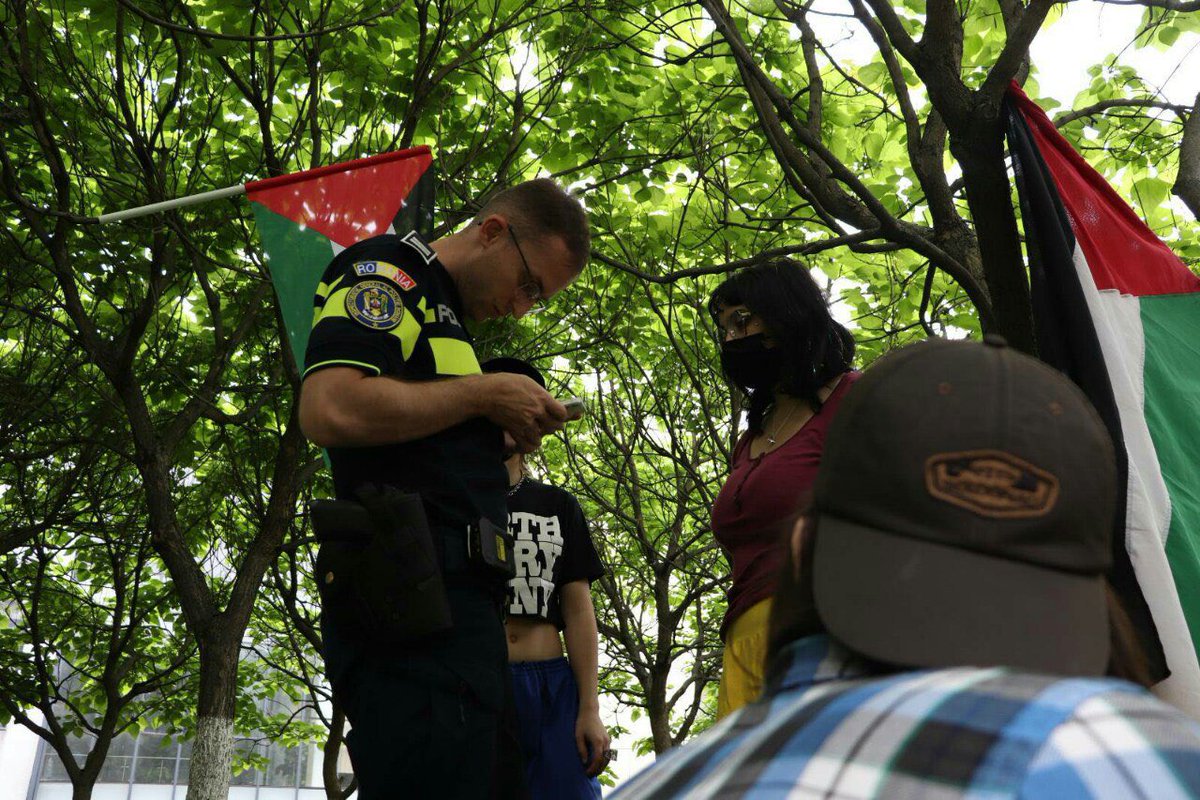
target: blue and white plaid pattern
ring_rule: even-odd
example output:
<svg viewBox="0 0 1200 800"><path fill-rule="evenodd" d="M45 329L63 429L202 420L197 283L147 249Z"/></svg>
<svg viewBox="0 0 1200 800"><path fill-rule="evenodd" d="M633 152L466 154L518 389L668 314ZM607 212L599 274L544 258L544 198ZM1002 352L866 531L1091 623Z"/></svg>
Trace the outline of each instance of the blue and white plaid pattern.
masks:
<svg viewBox="0 0 1200 800"><path fill-rule="evenodd" d="M1067 679L994 668L967 668L900 673L877 677L825 636L813 636L793 644L786 655L786 667L768 687L764 700L741 710L689 744L663 756L656 764L619 788L613 797L619 800L646 798L776 798L842 800L917 798L925 800L1024 798L1144 798L1151 800L1200 797L1200 726L1127 681L1103 679Z"/></svg>

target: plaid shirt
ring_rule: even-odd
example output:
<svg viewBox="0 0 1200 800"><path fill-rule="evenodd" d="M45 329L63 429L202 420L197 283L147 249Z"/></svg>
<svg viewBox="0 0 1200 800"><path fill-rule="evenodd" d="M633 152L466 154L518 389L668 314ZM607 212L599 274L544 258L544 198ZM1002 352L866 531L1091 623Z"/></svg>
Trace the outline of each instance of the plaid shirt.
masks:
<svg viewBox="0 0 1200 800"><path fill-rule="evenodd" d="M619 788L613 798L825 798L831 800L917 798L936 800L955 798L1144 798L1151 800L1200 797L1200 726L1134 685L1113 679L1067 679L994 668L963 668L899 673L872 678L866 667L824 635L798 640L785 652L762 701L738 711L692 742L661 757L658 762Z"/></svg>

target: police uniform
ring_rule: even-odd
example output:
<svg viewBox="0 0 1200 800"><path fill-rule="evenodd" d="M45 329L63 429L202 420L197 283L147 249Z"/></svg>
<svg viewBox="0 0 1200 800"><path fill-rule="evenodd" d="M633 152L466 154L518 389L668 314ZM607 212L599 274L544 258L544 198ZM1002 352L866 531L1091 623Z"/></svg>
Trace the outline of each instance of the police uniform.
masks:
<svg viewBox="0 0 1200 800"><path fill-rule="evenodd" d="M418 440L359 447L334 447L328 449L337 498L352 500L361 484L391 485L421 495L441 562L453 623L452 630L388 648L340 628L327 611L321 615L327 675L352 727L347 742L363 800L404 797L497 797L497 724L508 684L506 648L501 613L505 581L467 564L467 527L484 517L502 527L506 524L507 473L502 463L503 432L486 418L475 418ZM314 323L305 358L305 376L327 367L352 367L372 376L392 376L412 382L480 373L470 336L462 326L463 308L456 286L427 243L414 233L373 237L345 249L331 261L314 299Z"/></svg>

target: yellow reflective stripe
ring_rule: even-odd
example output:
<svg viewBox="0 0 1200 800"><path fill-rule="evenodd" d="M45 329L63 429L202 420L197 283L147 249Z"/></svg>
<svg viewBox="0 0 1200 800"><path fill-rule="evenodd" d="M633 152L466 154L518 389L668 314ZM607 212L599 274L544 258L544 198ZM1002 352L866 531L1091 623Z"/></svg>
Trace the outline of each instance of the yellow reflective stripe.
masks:
<svg viewBox="0 0 1200 800"><path fill-rule="evenodd" d="M421 326L414 314L407 310L397 327L388 332L401 341L403 358L406 362L410 357L416 345L421 332Z"/></svg>
<svg viewBox="0 0 1200 800"><path fill-rule="evenodd" d="M340 365L362 368L370 371L377 377L382 371L374 365L363 362L345 359L331 359L314 364L306 369L302 377L305 377L317 369L329 366Z"/></svg>
<svg viewBox="0 0 1200 800"><path fill-rule="evenodd" d="M421 316L425 323L432 323L436 321L435 311L427 306L426 298L423 296L419 298L417 306L417 311Z"/></svg>
<svg viewBox="0 0 1200 800"><path fill-rule="evenodd" d="M337 291L329 297L321 308L315 311L313 323L314 327L319 322L324 319L341 317L342 318L350 318L345 307L345 300L349 290L348 288Z"/></svg>
<svg viewBox="0 0 1200 800"><path fill-rule="evenodd" d="M345 278L347 276L344 275L340 276L330 284L319 283L316 290L316 297L324 301L332 291L338 287Z"/></svg>
<svg viewBox="0 0 1200 800"><path fill-rule="evenodd" d="M402 354L405 361L410 358L421 333L421 324L411 309L405 304L405 312L399 324L387 332L399 339L402 346ZM324 306L314 311L313 327L325 319L340 318L349 319L350 317L346 309L346 298L352 286L335 292L326 300ZM425 306L425 300L421 297L417 307Z"/></svg>
<svg viewBox="0 0 1200 800"><path fill-rule="evenodd" d="M437 337L430 337L428 341L434 358L436 372L440 375L459 375L480 374L481 370L475 354L472 347L468 342L456 339Z"/></svg>

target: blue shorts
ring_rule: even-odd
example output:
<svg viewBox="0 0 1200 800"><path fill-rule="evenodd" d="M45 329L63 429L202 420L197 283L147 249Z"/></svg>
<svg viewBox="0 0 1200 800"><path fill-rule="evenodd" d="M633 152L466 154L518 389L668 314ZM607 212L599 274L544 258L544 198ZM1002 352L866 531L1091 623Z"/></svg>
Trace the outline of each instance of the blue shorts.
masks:
<svg viewBox="0 0 1200 800"><path fill-rule="evenodd" d="M601 800L599 780L586 776L575 742L575 727L579 705L577 684L566 657L544 661L511 663L520 746L525 760L527 781L532 800Z"/></svg>

